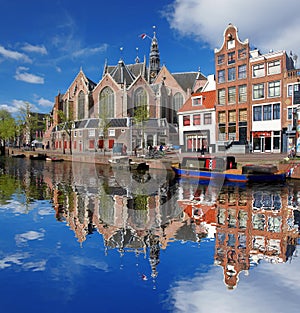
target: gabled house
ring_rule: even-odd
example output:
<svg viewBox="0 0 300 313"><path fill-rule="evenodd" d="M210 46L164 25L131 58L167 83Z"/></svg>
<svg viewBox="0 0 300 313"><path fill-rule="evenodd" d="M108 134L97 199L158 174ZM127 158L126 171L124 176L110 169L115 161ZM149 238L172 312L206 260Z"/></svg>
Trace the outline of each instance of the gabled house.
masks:
<svg viewBox="0 0 300 313"><path fill-rule="evenodd" d="M214 75L210 75L206 84L201 92L193 93L179 110L178 112L179 128L179 143L183 151L190 152L200 152L204 153L207 152L211 153L216 151L215 130L216 121L215 112L216 93Z"/></svg>

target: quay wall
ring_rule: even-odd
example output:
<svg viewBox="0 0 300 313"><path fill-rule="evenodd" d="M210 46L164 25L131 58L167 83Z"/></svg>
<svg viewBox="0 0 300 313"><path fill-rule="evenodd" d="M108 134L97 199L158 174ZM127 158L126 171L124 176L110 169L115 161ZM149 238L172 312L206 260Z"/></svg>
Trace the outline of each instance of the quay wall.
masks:
<svg viewBox="0 0 300 313"><path fill-rule="evenodd" d="M246 154L236 154L235 157L239 168L240 166L247 164L272 164L278 166L279 170L290 171L290 178L296 179L300 179L300 158L288 159L286 154L268 153L260 154L262 153L248 153ZM16 154L24 154L28 159L30 155L41 153L51 157L55 156L55 157L64 159L65 161L109 165L109 159L113 156L109 152L105 154L99 152L81 153L75 153L71 155L68 153L63 154L63 153L53 150L47 150L25 151L21 149L7 149L6 153L9 155ZM163 158L157 159L147 159L131 156L133 161L146 161L149 165L151 169L156 169L171 170L171 163L180 161L181 157L188 155L196 155L191 153L174 153L170 154L166 154Z"/></svg>

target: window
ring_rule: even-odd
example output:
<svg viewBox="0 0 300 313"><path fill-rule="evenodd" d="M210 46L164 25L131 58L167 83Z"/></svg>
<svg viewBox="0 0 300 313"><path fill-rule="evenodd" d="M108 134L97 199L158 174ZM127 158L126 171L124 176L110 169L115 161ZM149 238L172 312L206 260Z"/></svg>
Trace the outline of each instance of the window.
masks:
<svg viewBox="0 0 300 313"><path fill-rule="evenodd" d="M228 81L234 81L236 77L236 70L233 66L233 68L228 68Z"/></svg>
<svg viewBox="0 0 300 313"><path fill-rule="evenodd" d="M143 105L147 105L147 93L144 88L140 87L135 91L134 96L134 103L135 107L138 107Z"/></svg>
<svg viewBox="0 0 300 313"><path fill-rule="evenodd" d="M209 125L212 124L212 114L210 113L205 113L204 116L204 123L205 125Z"/></svg>
<svg viewBox="0 0 300 313"><path fill-rule="evenodd" d="M238 52L238 59L242 59L246 57L247 53L246 55L246 48L241 48L243 49L239 49Z"/></svg>
<svg viewBox="0 0 300 313"><path fill-rule="evenodd" d="M236 122L236 110L232 110L228 112L228 119L229 123L233 123Z"/></svg>
<svg viewBox="0 0 300 313"><path fill-rule="evenodd" d="M262 83L258 84L253 85L253 99L260 99L264 98L264 84Z"/></svg>
<svg viewBox="0 0 300 313"><path fill-rule="evenodd" d="M225 70L219 70L218 73L218 83L224 83L225 81Z"/></svg>
<svg viewBox="0 0 300 313"><path fill-rule="evenodd" d="M200 114L196 114L194 115L193 116L193 125L200 125L200 117L201 119Z"/></svg>
<svg viewBox="0 0 300 313"><path fill-rule="evenodd" d="M218 103L221 105L225 105L226 101L225 94L225 89L219 89L218 92Z"/></svg>
<svg viewBox="0 0 300 313"><path fill-rule="evenodd" d="M78 99L77 116L78 120L84 119L85 105L85 95L83 91L80 91L78 95Z"/></svg>
<svg viewBox="0 0 300 313"><path fill-rule="evenodd" d="M271 120L272 118L272 114L271 116L272 110L272 106L270 105L264 105L263 108L263 120Z"/></svg>
<svg viewBox="0 0 300 313"><path fill-rule="evenodd" d="M202 105L202 96L198 97L192 98L192 105L194 106L198 106Z"/></svg>
<svg viewBox="0 0 300 313"><path fill-rule="evenodd" d="M221 123L226 123L226 116L224 111L220 112L218 114L218 122Z"/></svg>
<svg viewBox="0 0 300 313"><path fill-rule="evenodd" d="M236 103L236 88L235 86L233 87L229 87L228 90L228 103L232 104L235 103Z"/></svg>
<svg viewBox="0 0 300 313"><path fill-rule="evenodd" d="M262 119L262 106L254 106L253 109L253 121L261 121Z"/></svg>
<svg viewBox="0 0 300 313"><path fill-rule="evenodd" d="M218 54L217 60L218 64L223 64L225 60L225 55L223 54L219 55Z"/></svg>
<svg viewBox="0 0 300 313"><path fill-rule="evenodd" d="M291 108L288 108L288 112L287 115L288 113L287 118L288 120L292 120L293 118L293 108L289 107Z"/></svg>
<svg viewBox="0 0 300 313"><path fill-rule="evenodd" d="M253 65L253 69L252 67L253 72L253 76L254 78L257 77L261 77L265 75L265 68L264 64L256 64L258 65Z"/></svg>
<svg viewBox="0 0 300 313"><path fill-rule="evenodd" d="M246 66L246 64L244 64L239 66L238 67L238 79L243 79L247 77Z"/></svg>
<svg viewBox="0 0 300 313"><path fill-rule="evenodd" d="M268 65L268 74L277 74L281 72L281 68L280 67L281 63L280 60L274 60L276 61L269 62Z"/></svg>
<svg viewBox="0 0 300 313"><path fill-rule="evenodd" d="M175 94L173 98L173 109L176 111L178 111L181 107L183 104L183 97L181 93L179 92L175 93Z"/></svg>
<svg viewBox="0 0 300 313"><path fill-rule="evenodd" d="M239 103L243 103L247 101L247 86L245 85L242 85L238 86L238 101Z"/></svg>
<svg viewBox="0 0 300 313"><path fill-rule="evenodd" d="M109 87L105 87L100 93L99 98L99 117L103 119L110 118L114 117L114 94L113 90Z"/></svg>
<svg viewBox="0 0 300 313"><path fill-rule="evenodd" d="M114 137L115 135L115 129L109 129L108 132L108 136L110 137Z"/></svg>
<svg viewBox="0 0 300 313"><path fill-rule="evenodd" d="M279 103L275 103L274 105L273 103L273 119L275 120L280 119L280 105Z"/></svg>
<svg viewBox="0 0 300 313"><path fill-rule="evenodd" d="M228 53L228 64L234 64L235 62L235 52L232 52Z"/></svg>
<svg viewBox="0 0 300 313"><path fill-rule="evenodd" d="M190 116L189 115L185 115L184 117L183 115L183 126L190 126Z"/></svg>
<svg viewBox="0 0 300 313"><path fill-rule="evenodd" d="M247 109L240 109L239 112L239 122L247 122Z"/></svg>
<svg viewBox="0 0 300 313"><path fill-rule="evenodd" d="M227 49L231 49L235 47L235 41L236 40L232 39L228 41L227 44Z"/></svg>
<svg viewBox="0 0 300 313"><path fill-rule="evenodd" d="M279 97L280 95L280 81L272 81L274 82L269 82L268 85L268 97Z"/></svg>
<svg viewBox="0 0 300 313"><path fill-rule="evenodd" d="M90 137L94 137L95 135L95 129L89 129L88 132L88 136Z"/></svg>
<svg viewBox="0 0 300 313"><path fill-rule="evenodd" d="M293 85L291 84L289 84L287 88L287 95L288 97L292 97L293 93Z"/></svg>

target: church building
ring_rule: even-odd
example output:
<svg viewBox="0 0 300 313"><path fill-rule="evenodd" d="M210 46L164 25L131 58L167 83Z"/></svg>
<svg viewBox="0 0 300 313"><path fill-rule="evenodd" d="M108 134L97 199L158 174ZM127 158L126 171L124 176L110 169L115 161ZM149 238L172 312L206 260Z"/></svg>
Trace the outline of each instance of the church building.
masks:
<svg viewBox="0 0 300 313"><path fill-rule="evenodd" d="M44 137L44 143L46 147L68 153L79 153L91 151L109 151L115 153L123 153L124 146L127 153L131 153L135 149L161 145L178 144L178 122L177 111L193 93L200 92L208 79L199 71L191 72L171 73L165 65L161 65L158 41L154 31L151 41L148 65L146 57L141 61L137 56L133 64L126 64L122 58L114 65L104 64L102 76L99 82L95 82L87 77L82 68L64 94L60 93L56 96L51 118L48 124L48 128Z"/></svg>

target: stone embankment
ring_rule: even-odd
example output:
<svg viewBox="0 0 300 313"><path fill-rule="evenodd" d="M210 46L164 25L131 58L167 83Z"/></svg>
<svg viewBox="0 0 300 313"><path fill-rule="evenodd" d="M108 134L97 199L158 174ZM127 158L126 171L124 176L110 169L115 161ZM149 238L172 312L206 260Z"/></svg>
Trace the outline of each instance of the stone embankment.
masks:
<svg viewBox="0 0 300 313"><path fill-rule="evenodd" d="M290 177L296 179L300 179L300 158L288 159L286 154L270 153L253 153L249 154L236 154L235 157L239 168L240 166L247 164L272 164L277 165L279 169L287 172L290 171ZM108 160L112 157L110 153L104 155L103 152L74 153L71 155L68 153L64 154L60 152L53 150L24 151L20 149L11 149L8 151L8 155L24 153L27 157L34 154L41 153L48 155L46 156L61 158L67 161L100 164L109 164ZM166 154L163 158L157 159L147 159L147 162L152 169L164 169L171 170L171 163L180 161L181 158L186 155L196 155L192 153L172 153L170 154ZM132 156L132 161L145 161L145 159Z"/></svg>

